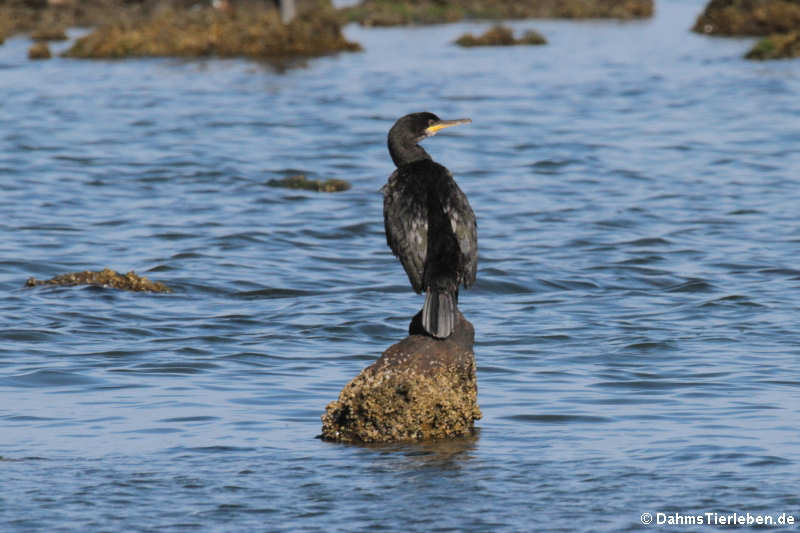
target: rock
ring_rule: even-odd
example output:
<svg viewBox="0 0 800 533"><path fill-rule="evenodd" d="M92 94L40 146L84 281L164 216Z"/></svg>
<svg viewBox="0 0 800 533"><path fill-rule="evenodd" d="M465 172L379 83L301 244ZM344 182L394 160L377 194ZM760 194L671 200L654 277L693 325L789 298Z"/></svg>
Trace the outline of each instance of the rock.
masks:
<svg viewBox="0 0 800 533"><path fill-rule="evenodd" d="M36 60L43 59L47 59L51 58L51 53L49 48L46 42L36 42L29 48L28 55L29 59Z"/></svg>
<svg viewBox="0 0 800 533"><path fill-rule="evenodd" d="M711 0L699 16L694 26L693 31L706 34L731 36L738 35L761 36L794 31L800 28L800 0Z"/></svg>
<svg viewBox="0 0 800 533"><path fill-rule="evenodd" d="M452 337L442 340L420 334L421 325L417 314L411 325L409 336L387 349L375 363L365 369L345 386L337 400L328 404L322 418L322 439L350 443L381 443L430 440L459 437L473 434L474 421L482 417L477 402L477 387L475 359L473 354L474 328L461 314Z"/></svg>
<svg viewBox="0 0 800 533"><path fill-rule="evenodd" d="M792 32L787 34L777 34L766 37L760 40L745 56L747 59L758 60L783 59L800 57L800 33L796 32Z"/></svg>
<svg viewBox="0 0 800 533"><path fill-rule="evenodd" d="M540 34L532 29L528 31L519 39L514 38L512 30L506 26L500 25L495 25L480 36L476 37L469 33L462 35L455 43L463 47L488 46L532 45L542 45L547 43L546 39Z"/></svg>
<svg viewBox="0 0 800 533"><path fill-rule="evenodd" d="M132 271L122 275L106 267L103 271L87 271L70 273L56 276L48 280L38 280L32 277L27 280L26 286L31 287L45 285L69 286L82 285L92 285L139 292L153 292L168 293L173 291L162 283L152 281L145 277L140 277Z"/></svg>
<svg viewBox="0 0 800 533"><path fill-rule="evenodd" d="M346 20L356 22L366 26L382 26L443 23L469 19L569 18L611 18L626 19L651 17L653 13L653 0L405 0L400 2L391 0L363 0L358 4L341 10L343 16Z"/></svg>
<svg viewBox="0 0 800 533"><path fill-rule="evenodd" d="M174 57L197 57L204 56L270 58L310 57L342 51L354 51L362 49L358 44L347 41L342 33L339 19L329 2L317 2L316 7L301 13L289 24L283 24L278 11L271 4L245 3L235 9L227 10L196 6L188 9L161 8L146 16L123 18L99 28L78 40L64 55L79 58Z"/></svg>
<svg viewBox="0 0 800 533"><path fill-rule="evenodd" d="M294 175L278 180L276 179L268 180L267 185L275 187L280 187L292 189L298 189L315 191L320 192L336 192L348 190L351 187L349 183L340 179L329 179L324 181L318 180L309 180L303 175Z"/></svg>

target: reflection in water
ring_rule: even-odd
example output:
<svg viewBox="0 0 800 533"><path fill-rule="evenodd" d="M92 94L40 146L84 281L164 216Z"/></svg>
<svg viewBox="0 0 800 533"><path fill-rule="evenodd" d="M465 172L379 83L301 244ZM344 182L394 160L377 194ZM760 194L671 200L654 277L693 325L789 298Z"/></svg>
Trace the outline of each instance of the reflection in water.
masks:
<svg viewBox="0 0 800 533"><path fill-rule="evenodd" d="M386 468L387 457L391 457L391 463L396 470L409 470L414 471L432 468L443 470L456 470L462 468L464 464L475 458L474 452L480 437L480 428L476 429L472 435L456 439L415 443L387 444L373 444L360 446L373 452L370 456L375 456L372 463Z"/></svg>

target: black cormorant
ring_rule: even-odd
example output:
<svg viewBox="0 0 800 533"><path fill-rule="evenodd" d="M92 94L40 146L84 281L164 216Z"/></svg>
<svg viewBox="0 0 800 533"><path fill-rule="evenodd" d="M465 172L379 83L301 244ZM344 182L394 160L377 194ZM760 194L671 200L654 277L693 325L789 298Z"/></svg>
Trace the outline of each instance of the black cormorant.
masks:
<svg viewBox="0 0 800 533"><path fill-rule="evenodd" d="M477 229L474 213L466 197L445 167L433 161L430 155L417 143L444 128L472 122L468 119L444 121L429 112L409 114L399 119L389 131L388 146L391 157L397 167L381 190L384 195L384 218L387 243L400 260L416 293L426 292L426 297L422 312L422 327L435 338L447 338L452 332L456 321L459 284L468 287L475 283L477 262Z"/></svg>

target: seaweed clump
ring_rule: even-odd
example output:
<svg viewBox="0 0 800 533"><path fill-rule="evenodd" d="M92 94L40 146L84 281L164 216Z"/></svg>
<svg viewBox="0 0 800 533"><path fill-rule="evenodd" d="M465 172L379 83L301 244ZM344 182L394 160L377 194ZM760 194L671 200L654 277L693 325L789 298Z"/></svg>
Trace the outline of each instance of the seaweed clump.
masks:
<svg viewBox="0 0 800 533"><path fill-rule="evenodd" d="M42 59L47 59L51 58L51 52L46 42L41 41L33 44L30 48L28 52L28 57L33 60Z"/></svg>
<svg viewBox="0 0 800 533"><path fill-rule="evenodd" d="M542 45L547 43L546 39L540 34L533 30L526 31L521 38L515 38L512 29L502 25L495 25L483 34L477 37L469 33L463 35L455 41L457 45L464 47L487 46L535 45Z"/></svg>
<svg viewBox="0 0 800 533"><path fill-rule="evenodd" d="M324 181L320 180L309 180L303 175L294 175L279 180L274 178L266 183L270 186L314 191L321 192L338 192L350 189L350 184L344 180L332 178Z"/></svg>
<svg viewBox="0 0 800 533"><path fill-rule="evenodd" d="M382 443L433 440L466 436L473 433L475 420L482 418L477 402L477 383L473 350L474 328L461 314L453 335L443 341L421 334L418 314L409 336L387 349L375 363L365 369L345 386L337 400L328 404L322 418L322 439L350 443Z"/></svg>
<svg viewBox="0 0 800 533"><path fill-rule="evenodd" d="M104 25L79 40L64 54L69 57L85 58L164 57L239 56L263 58L310 57L336 52L361 50L360 45L349 41L343 36L339 19L329 2L317 2L315 8L304 11L288 24L283 24L277 9L263 4L247 4L228 10L200 7L190 9L160 8L146 16L135 18L122 18L112 23Z"/></svg>
<svg viewBox="0 0 800 533"><path fill-rule="evenodd" d="M30 287L46 285L65 286L87 285L107 287L124 290L139 292L149 292L168 293L173 291L161 282L154 282L145 277L138 276L135 272L131 271L124 275L120 274L108 267L101 271L87 271L70 273L56 276L48 280L38 280L31 276L26 282L26 286Z"/></svg>
<svg viewBox="0 0 800 533"><path fill-rule="evenodd" d="M387 26L417 24L429 24L453 22L465 19L582 18L601 18L630 19L651 17L653 13L653 0L406 0L399 2L388 0L363 0L358 4L341 10L344 18L349 21L356 22L366 26Z"/></svg>
<svg viewBox="0 0 800 533"><path fill-rule="evenodd" d="M766 37L757 42L754 46L745 56L748 59L759 60L783 59L800 57L800 35L797 31L785 34L777 34Z"/></svg>
<svg viewBox="0 0 800 533"><path fill-rule="evenodd" d="M800 28L800 0L711 0L697 19L692 31L713 35L734 36L764 36L772 34L791 32Z"/></svg>

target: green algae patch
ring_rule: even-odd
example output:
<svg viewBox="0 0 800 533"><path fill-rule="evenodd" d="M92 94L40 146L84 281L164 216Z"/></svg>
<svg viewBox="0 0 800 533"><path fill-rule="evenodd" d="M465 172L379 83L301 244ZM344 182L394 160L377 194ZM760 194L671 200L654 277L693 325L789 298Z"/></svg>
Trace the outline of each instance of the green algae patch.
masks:
<svg viewBox="0 0 800 533"><path fill-rule="evenodd" d="M351 22L357 22L366 26L385 26L445 23L468 19L566 18L576 19L593 18L633 19L652 17L654 5L653 0L406 0L402 1L384 0L363 0L359 4L340 10L344 19Z"/></svg>
<svg viewBox="0 0 800 533"><path fill-rule="evenodd" d="M711 0L706 6L704 10L698 17L692 30L696 32L712 35L731 36L764 36L795 31L800 27L800 0Z"/></svg>
<svg viewBox="0 0 800 533"><path fill-rule="evenodd" d="M766 37L757 42L754 46L745 56L747 59L756 60L769 60L795 58L800 57L800 33L795 32L784 34L777 34Z"/></svg>
<svg viewBox="0 0 800 533"><path fill-rule="evenodd" d="M482 418L477 402L477 383L473 350L474 330L471 324L460 316L453 335L447 339L441 340L412 332L408 337L388 348L376 362L364 370L344 387L337 400L328 404L322 418L322 439L330 441L363 444L437 440L462 437L474 434L474 421Z"/></svg>
<svg viewBox="0 0 800 533"><path fill-rule="evenodd" d="M47 59L51 58L51 52L46 42L35 42L30 48L28 52L28 58L32 60Z"/></svg>
<svg viewBox="0 0 800 533"><path fill-rule="evenodd" d="M273 179L267 182L269 186L293 189L307 190L319 192L337 192L349 190L351 186L347 181L339 179L317 180L309 180L303 175L295 175L280 179Z"/></svg>
<svg viewBox="0 0 800 533"><path fill-rule="evenodd" d="M88 285L98 286L138 292L148 292L169 293L173 291L162 283L152 281L145 277L139 276L132 271L123 275L106 267L103 271L87 271L70 273L56 276L48 280L38 280L33 277L29 278L26 283L26 287L43 286L65 286Z"/></svg>
<svg viewBox="0 0 800 533"><path fill-rule="evenodd" d="M344 51L356 51L361 49L359 44L344 39L339 19L329 2L320 2L316 8L301 13L289 24L282 24L278 10L265 5L246 5L230 10L198 7L186 10L160 8L148 16L133 18L123 18L113 23L104 25L77 41L64 55L75 58L178 57L200 57L204 56L268 58L309 57Z"/></svg>
<svg viewBox="0 0 800 533"><path fill-rule="evenodd" d="M515 38L512 29L502 25L495 25L483 34L477 37L469 33L463 35L456 40L455 44L464 47L489 46L537 45L542 45L547 43L546 39L540 34L533 30L526 31L521 38Z"/></svg>

